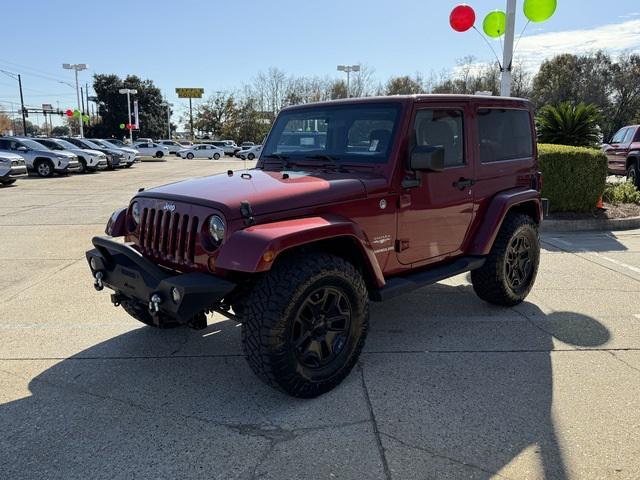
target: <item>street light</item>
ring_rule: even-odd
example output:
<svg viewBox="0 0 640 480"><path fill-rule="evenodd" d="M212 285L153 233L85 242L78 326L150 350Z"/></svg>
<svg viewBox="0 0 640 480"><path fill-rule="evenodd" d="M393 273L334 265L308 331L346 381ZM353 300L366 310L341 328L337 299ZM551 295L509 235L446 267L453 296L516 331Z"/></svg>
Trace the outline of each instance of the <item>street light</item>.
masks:
<svg viewBox="0 0 640 480"><path fill-rule="evenodd" d="M338 65L337 67L337 71L347 72L347 98L350 98L350 73L353 72L359 72L360 70L360 65Z"/></svg>
<svg viewBox="0 0 640 480"><path fill-rule="evenodd" d="M136 89L130 89L124 88L119 90L119 94L126 94L127 96L128 119L127 126L129 130L130 144L133 145L133 138L131 124L131 108L130 95L132 94L134 95L138 93Z"/></svg>
<svg viewBox="0 0 640 480"><path fill-rule="evenodd" d="M163 102L161 105L167 108L167 115L168 139L171 140L171 131L170 118L171 110L170 108L174 105L172 104L167 102Z"/></svg>
<svg viewBox="0 0 640 480"><path fill-rule="evenodd" d="M84 112L82 112L80 98L80 94L78 78L78 72L87 69L87 64L70 64L66 63L62 65L64 69L73 70L75 71L76 90L77 96L78 110L80 113L79 124L80 122L80 137L82 138L84 137L83 124L83 120L82 116Z"/></svg>

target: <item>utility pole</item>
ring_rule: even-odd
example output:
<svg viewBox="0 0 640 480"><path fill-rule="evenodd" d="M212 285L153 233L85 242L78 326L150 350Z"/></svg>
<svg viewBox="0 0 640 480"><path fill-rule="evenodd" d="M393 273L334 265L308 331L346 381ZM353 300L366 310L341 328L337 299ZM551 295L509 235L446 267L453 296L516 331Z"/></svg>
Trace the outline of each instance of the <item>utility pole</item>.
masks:
<svg viewBox="0 0 640 480"><path fill-rule="evenodd" d="M21 105L22 122L23 126L23 133L26 137L27 134L26 121L26 113L24 103L22 86L21 79L21 75L19 74L17 75L18 79L19 86Z"/></svg>
<svg viewBox="0 0 640 480"><path fill-rule="evenodd" d="M168 134L167 139L171 140L171 131L170 118L171 112L170 107L171 109L172 104L165 101L165 102L162 103L162 106L166 107L167 111L167 128Z"/></svg>
<svg viewBox="0 0 640 480"><path fill-rule="evenodd" d="M87 69L87 64L63 64L63 69L74 70L75 72L76 89L78 110L81 112L79 120L80 136L82 138L84 138L84 134L82 114L83 109L81 105L80 94L80 90L78 78L78 72Z"/></svg>
<svg viewBox="0 0 640 480"><path fill-rule="evenodd" d="M512 70L514 47L515 28L516 6L516 0L507 0L507 8L506 12L507 18L505 36L503 62L503 69L501 79L501 95L507 97L511 96L512 78Z"/></svg>
<svg viewBox="0 0 640 480"><path fill-rule="evenodd" d="M192 141L195 141L194 128L193 116L192 107L192 99L190 96L189 100L190 116L190 121L191 137Z"/></svg>

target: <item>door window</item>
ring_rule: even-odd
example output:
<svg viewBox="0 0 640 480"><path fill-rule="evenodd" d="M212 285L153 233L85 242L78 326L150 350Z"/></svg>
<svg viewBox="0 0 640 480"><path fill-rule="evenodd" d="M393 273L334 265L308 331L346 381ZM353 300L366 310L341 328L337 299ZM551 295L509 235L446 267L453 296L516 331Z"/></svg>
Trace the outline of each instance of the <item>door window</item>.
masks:
<svg viewBox="0 0 640 480"><path fill-rule="evenodd" d="M629 128L626 134L622 143L624 144L628 144L632 142L632 138L634 134L634 130L633 128Z"/></svg>
<svg viewBox="0 0 640 480"><path fill-rule="evenodd" d="M477 114L479 135L480 157L482 163L487 163L529 158L533 156L533 138L530 115L527 110L504 109L479 109Z"/></svg>
<svg viewBox="0 0 640 480"><path fill-rule="evenodd" d="M465 164L463 124L463 111L449 110L427 109L429 110L421 110L417 112L414 125L415 133L415 141L417 146L425 146L442 147L444 150L444 158L445 168L452 167L457 167Z"/></svg>

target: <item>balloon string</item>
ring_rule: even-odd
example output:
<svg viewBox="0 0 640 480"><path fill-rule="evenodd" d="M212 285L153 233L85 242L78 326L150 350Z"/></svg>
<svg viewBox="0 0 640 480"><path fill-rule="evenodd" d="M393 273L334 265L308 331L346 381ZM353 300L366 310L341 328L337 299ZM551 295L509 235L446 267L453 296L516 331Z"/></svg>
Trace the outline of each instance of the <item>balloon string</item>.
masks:
<svg viewBox="0 0 640 480"><path fill-rule="evenodd" d="M495 56L501 71L502 71L503 68L500 60L494 48L493 47L484 35L474 26L473 27L473 28L481 37L487 44Z"/></svg>
<svg viewBox="0 0 640 480"><path fill-rule="evenodd" d="M512 61L513 63L513 57L514 57L521 39L526 29L530 23L532 21L528 20L523 29L521 32L513 52Z"/></svg>

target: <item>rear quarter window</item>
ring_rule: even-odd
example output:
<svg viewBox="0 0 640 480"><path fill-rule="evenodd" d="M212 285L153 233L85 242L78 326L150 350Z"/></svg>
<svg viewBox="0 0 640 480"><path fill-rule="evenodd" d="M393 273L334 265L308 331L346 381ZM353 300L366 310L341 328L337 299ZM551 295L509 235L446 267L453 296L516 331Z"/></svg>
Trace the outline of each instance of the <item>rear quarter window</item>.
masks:
<svg viewBox="0 0 640 480"><path fill-rule="evenodd" d="M481 163L489 163L521 159L527 159L533 156L533 135L529 110L489 108L480 108L477 115L480 156Z"/></svg>

